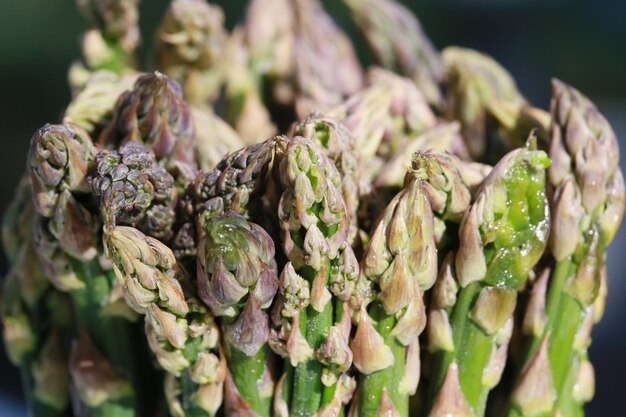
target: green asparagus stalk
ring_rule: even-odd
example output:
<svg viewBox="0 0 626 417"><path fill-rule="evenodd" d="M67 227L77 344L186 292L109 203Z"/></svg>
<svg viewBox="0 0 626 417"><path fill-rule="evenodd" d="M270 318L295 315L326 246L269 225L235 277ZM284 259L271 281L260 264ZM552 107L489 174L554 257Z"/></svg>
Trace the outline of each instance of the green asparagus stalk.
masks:
<svg viewBox="0 0 626 417"><path fill-rule="evenodd" d="M448 47L443 51L442 56L449 80L447 117L459 120L462 126L462 132L472 157L476 160L496 161L509 150L523 145L530 131L534 129L542 145L546 142L550 116L542 110L530 106L519 91L511 75L491 57L470 49L455 47Z"/></svg>
<svg viewBox="0 0 626 417"><path fill-rule="evenodd" d="M104 241L107 258L113 263L115 274L122 287L125 300L137 313L145 316L145 331L149 345L159 364L168 374L166 378L165 392L171 415L178 417L215 416L222 404L226 364L218 347L219 330L210 312L194 297L190 283L185 281L184 272L176 262L173 252L164 244L132 227L105 225ZM184 293L183 284L190 286Z"/></svg>
<svg viewBox="0 0 626 417"><path fill-rule="evenodd" d="M274 243L270 236L260 227L232 210L222 215L211 217L204 226L204 236L199 244L198 254L197 284L200 297L209 307L214 315L221 318L224 348L232 383L226 383L225 407L227 414L269 416L274 386L269 368L269 319L267 310L271 304L278 287L277 267L274 258Z"/></svg>
<svg viewBox="0 0 626 417"><path fill-rule="evenodd" d="M93 368L71 369L74 385L84 381L76 391L87 415L133 416L148 410L151 406L142 402L142 394L148 392L147 386L139 394L128 388L142 386L139 382L145 362L135 327L126 315L106 315L110 309L114 280L112 273L103 269L98 258L99 249L97 243L99 222L81 201L88 201L87 173L95 155L95 148L86 132L76 126L68 125L46 125L35 133L32 139L29 157L30 176L33 187L33 201L37 212L34 234L36 251L43 270L49 280L57 289L70 293L80 332L86 332L97 348L87 352L102 352ZM109 384L98 378L83 378L86 374L98 372L102 368L115 369L115 378L125 383ZM100 394L95 397L88 394L94 391Z"/></svg>
<svg viewBox="0 0 626 417"><path fill-rule="evenodd" d="M156 40L156 59L158 68L181 84L185 96L189 103L201 106L205 106L216 99L223 82L223 73L224 69L221 64L221 58L226 40L226 33L224 27L224 13L219 6L210 4L203 0L173 0L170 5L157 31Z"/></svg>
<svg viewBox="0 0 626 417"><path fill-rule="evenodd" d="M33 235L34 209L32 197L32 189L28 178L23 178L17 189L16 196L4 217L2 233L3 243L11 268L8 275L4 277L0 310L0 318L3 324L3 338L10 361L21 370L29 411L34 417L54 417L71 416L70 401L70 377L66 366L67 352L64 339L71 324L72 317L65 300L62 295L53 289L41 269L33 245Z"/></svg>
<svg viewBox="0 0 626 417"><path fill-rule="evenodd" d="M525 329L530 339L524 367L518 376L508 412L509 416L551 416L555 414L576 415L593 394L593 370L587 359L587 349L592 325L595 319L594 307L601 287L606 248L611 241L622 219L625 201L624 181L618 165L619 157L617 138L606 120L589 100L575 89L559 81L553 80L552 121L550 155L554 163L549 172L549 180L553 189L552 202L553 224L549 247L552 260L547 276L534 285L539 288L531 295L526 314L528 325Z"/></svg>
<svg viewBox="0 0 626 417"><path fill-rule="evenodd" d="M550 161L543 151L534 150L531 141L529 148L516 150L508 154L499 162L485 181L477 195L476 200L464 215L459 232L459 247L452 266L451 259L443 266L440 281L446 282L441 291L444 296L435 298L429 314L429 348L435 355L426 415L483 416L489 391L499 382L506 359L507 349L513 326L512 314L516 304L517 292L524 284L530 272L540 257L547 243L549 220L545 190L545 171Z"/></svg>
<svg viewBox="0 0 626 417"><path fill-rule="evenodd" d="M382 415L409 416L409 397L416 393L420 372L420 355L419 336L427 323L422 294L434 284L437 273L437 251L435 243L433 214L422 179L409 173L403 190L395 197L383 212L372 233L371 239L361 261L361 278L368 283L363 285L360 294L364 299L361 307L358 327L350 345L354 355L354 364L360 373L356 397L350 411L351 416L378 416Z"/></svg>
<svg viewBox="0 0 626 417"><path fill-rule="evenodd" d="M412 79L431 105L439 109L443 109L443 98L440 85L445 79L445 71L438 52L423 31L418 20L411 11L395 0L343 0L351 12L354 20L363 34L379 65L390 70Z"/></svg>
<svg viewBox="0 0 626 417"><path fill-rule="evenodd" d="M139 0L77 0L77 4L80 10L90 22L90 29L84 33L82 41L82 50L85 69L80 65L75 65L70 71L70 82L76 86L81 84L91 71L108 70L117 73L122 73L133 69L137 63L136 50L140 43L140 32L138 23L139 17Z"/></svg>
<svg viewBox="0 0 626 417"><path fill-rule="evenodd" d="M273 308L270 344L277 353L287 358L285 379L278 386L275 412L281 415L302 416L325 415L333 410L340 411L348 400L352 385L350 378L340 376L348 370L352 361L352 354L348 346L350 327L350 306L355 295L358 267L354 253L346 242L349 222L341 192L340 174L321 148L315 143L300 136L284 141L279 160L275 165L282 188L278 211L283 249L289 261L284 268L280 278L279 294Z"/></svg>

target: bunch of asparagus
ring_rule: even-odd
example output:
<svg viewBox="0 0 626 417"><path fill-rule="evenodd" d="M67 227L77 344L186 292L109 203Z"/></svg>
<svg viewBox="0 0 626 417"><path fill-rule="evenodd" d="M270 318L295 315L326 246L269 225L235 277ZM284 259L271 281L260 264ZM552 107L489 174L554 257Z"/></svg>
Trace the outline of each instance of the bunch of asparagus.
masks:
<svg viewBox="0 0 626 417"><path fill-rule="evenodd" d="M349 40L318 0L250 0L243 23L228 31L220 7L201 0L173 0L156 34L155 72L140 72L139 0L78 0L91 25L82 38L83 57L69 69L72 98L61 120L38 129L31 140L26 173L5 216L2 240L12 268L4 280L1 312L4 340L10 360L21 369L32 416L173 417L252 416L380 417L583 416L584 404L593 398L594 374L587 353L592 328L602 315L607 290L606 251L622 220L626 195L615 133L591 101L574 88L554 79L550 112L531 106L505 69L483 53L456 47L436 51L411 13L395 0L343 0L372 52L371 67L365 71Z"/></svg>

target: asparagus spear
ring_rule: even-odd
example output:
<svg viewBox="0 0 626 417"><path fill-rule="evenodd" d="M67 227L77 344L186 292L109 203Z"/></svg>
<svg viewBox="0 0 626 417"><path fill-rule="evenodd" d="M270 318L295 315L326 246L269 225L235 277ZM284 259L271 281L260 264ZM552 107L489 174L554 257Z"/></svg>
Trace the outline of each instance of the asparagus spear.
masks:
<svg viewBox="0 0 626 417"><path fill-rule="evenodd" d="M86 70L74 66L70 72L70 79L72 84L81 84L81 79L86 76L85 72L103 69L112 71L116 73L122 73L137 66L136 50L140 43L140 32L138 23L139 15L139 0L76 0L80 11L89 19L91 28L83 34L82 49L84 62Z"/></svg>
<svg viewBox="0 0 626 417"><path fill-rule="evenodd" d="M210 217L232 210L249 219L260 221L263 208L261 199L266 191L266 175L272 163L276 147L276 140L271 139L259 144L250 145L228 155L222 159L212 171L200 173L196 179L194 193L196 208L200 229L204 229L203 226Z"/></svg>
<svg viewBox="0 0 626 417"><path fill-rule="evenodd" d="M248 258L246 252L258 253L250 262L252 267L233 270L235 279L244 281L259 278L261 275L245 278L249 273L248 269L255 270L254 265L268 269L268 265L272 267L275 280L276 268L273 258L270 264L265 264L268 253L274 250L273 242L264 230L244 219L262 219L263 205L261 198L266 191L266 175L272 163L277 140L271 139L261 143L248 146L225 157L214 170L199 174L195 186L195 201L199 227L204 237L200 241L199 275L198 284L205 300L217 315L224 316L222 324L227 334L232 334L238 323L242 325L253 319L251 327L258 327L258 332L253 334L252 343L239 343L231 338L224 341L230 347L226 350L230 371L227 376L225 388L225 405L228 412L257 415L268 415L273 391L273 382L268 371L269 352L263 326L267 327L266 318L260 304L249 297L246 303L242 300L234 304L238 318L231 316L236 312L232 307L227 313L216 304L214 295L222 292L208 291L207 285L223 281L215 269L217 252L223 251L233 255L224 257L224 261L233 266ZM272 282L267 282L270 274L266 273L256 284L257 288L272 288ZM260 297L273 296L276 290L274 282L273 292L264 294L257 290ZM233 230L241 232L232 237ZM249 282L251 288L256 282ZM244 250L244 246L251 250Z"/></svg>
<svg viewBox="0 0 626 417"><path fill-rule="evenodd" d="M431 105L438 109L443 109L443 97L439 85L445 78L445 71L438 53L423 31L419 22L412 12L395 0L344 0L345 4L349 7L353 18L364 36L379 65L412 79Z"/></svg>
<svg viewBox="0 0 626 417"><path fill-rule="evenodd" d="M476 200L465 214L460 227L459 236L460 241L452 269L451 261L441 269L446 272L440 279L447 282L440 302L434 302L429 315L429 350L438 353L435 357L427 412L428 416L483 416L488 393L499 381L506 358L506 351L512 328L512 316L518 292L546 246L549 220L545 191L545 171L550 161L543 151L534 150L531 142L529 148L516 150L506 155L494 168L477 194Z"/></svg>
<svg viewBox="0 0 626 417"><path fill-rule="evenodd" d="M293 101L294 92L292 83L290 79L294 71L295 62L294 53L294 12L290 0L250 0L247 7L244 29L244 39L246 48L249 52L249 66L254 77L258 79L259 90L263 91L263 86L268 85L271 91L271 98L278 103L285 105ZM281 19L276 19L277 12L281 15Z"/></svg>
<svg viewBox="0 0 626 417"><path fill-rule="evenodd" d="M34 210L31 185L28 178L23 178L17 189L16 196L4 217L2 233L3 243L11 268L3 283L0 315L3 325L3 338L10 361L21 369L25 392L30 413L36 417L58 417L71 415L69 390L70 386L70 377L66 366L67 350L63 340L71 323L71 314L61 294L53 289L41 269L34 250L32 233L34 217Z"/></svg>
<svg viewBox="0 0 626 417"><path fill-rule="evenodd" d="M243 148L245 144L243 140L237 132L211 110L192 106L191 109L192 118L196 134L194 144L197 166L202 171L208 171L214 169L216 166L227 154Z"/></svg>
<svg viewBox="0 0 626 417"><path fill-rule="evenodd" d="M326 12L319 0L293 0L292 5L294 12L294 47L295 71L294 75L295 91L295 107L297 116L302 119L314 111L327 111L338 105L346 98L360 90L364 84L362 69L352 45L349 39Z"/></svg>
<svg viewBox="0 0 626 417"><path fill-rule="evenodd" d="M590 331L595 317L594 306L600 287L606 247L611 241L622 219L624 208L624 180L618 166L619 156L617 139L609 124L588 99L575 89L554 79L551 109L553 121L551 132L552 137L550 152L553 164L549 172L549 180L553 190L552 201L553 223L549 248L552 259L550 277L535 284L543 287L532 295L527 312L528 322L535 324L526 328L531 337L524 368L518 376L512 395L508 415L513 416L566 414L573 411L590 398L593 388L588 386L580 392L579 376L591 383L592 368L586 357Z"/></svg>
<svg viewBox="0 0 626 417"><path fill-rule="evenodd" d="M329 112L329 116L333 117L347 126L355 136L356 147L360 151L362 163L369 164L369 159L376 155L387 160L404 151L406 143L417 137L422 133L436 125L437 120L422 94L410 80L396 75L388 71L374 68L368 72L368 87L360 91Z"/></svg>
<svg viewBox="0 0 626 417"><path fill-rule="evenodd" d="M350 229L347 241L352 244L357 236L358 227L357 222L357 217L359 201L359 188L360 178L359 155L355 148L355 142L353 137L346 127L332 118L324 116L320 113L313 113L302 122L294 126L293 135L301 136L316 142L325 150L327 155L334 163L341 177L341 186L342 194L350 221Z"/></svg>
<svg viewBox="0 0 626 417"><path fill-rule="evenodd" d="M154 153L158 161L169 170L176 169L181 163L193 166L195 157L193 151L194 129L189 107L183 98L181 86L174 80L158 72L143 75L137 79L132 90L126 92L117 100L113 118L99 138L99 142L104 145L111 145L116 147L124 143L133 141L142 142Z"/></svg>
<svg viewBox="0 0 626 417"><path fill-rule="evenodd" d="M394 151L390 158L380 169L378 174L372 184L378 189L382 191L389 189L397 189L401 187L407 167L410 166L412 155L421 151L425 151L432 150L442 152L446 152L461 157L466 156L467 152L460 133L460 125L456 122L442 122L435 126L426 130L415 137L410 139L405 139L402 146ZM458 165L462 164L459 160Z"/></svg>
<svg viewBox="0 0 626 417"><path fill-rule="evenodd" d="M270 344L275 351L288 359L286 378L287 383L279 384L277 395L277 412L288 409L291 416L307 416L342 409L342 402L347 402L351 384L348 380L339 376L350 368L352 357L348 344L350 325L349 301L354 295L358 266L350 246L346 244L349 222L341 192L340 176L335 167L318 145L302 137L295 137L284 142L279 161L275 166L282 188L282 195L279 203L278 214L282 235L283 250L289 260L280 277L279 295L273 308Z"/></svg>
<svg viewBox="0 0 626 417"><path fill-rule="evenodd" d="M131 142L122 146L116 151L102 150L95 156L95 171L89 178L90 186L93 194L101 199L105 223L112 224L128 225L136 227L148 235L166 241L171 240L174 232L172 228L175 220L175 210L178 199L178 192L175 186L175 180L165 169L157 164L154 154L149 151L141 142Z"/></svg>
<svg viewBox="0 0 626 417"><path fill-rule="evenodd" d="M163 18L156 35L156 59L158 68L181 84L186 98L191 104L205 106L216 99L219 94L223 79L223 68L220 61L226 41L226 33L224 27L224 13L219 6L210 4L203 0L173 0Z"/></svg>
<svg viewBox="0 0 626 417"><path fill-rule="evenodd" d="M131 381L133 386L138 387L140 375L145 360L139 359L142 354L135 327L125 317L105 315L106 308L109 304L114 278L110 272L103 269L98 258L99 249L97 245L99 222L81 201L88 201L87 171L95 155L95 148L86 132L73 125L46 125L35 133L32 139L29 157L30 176L33 187L33 201L37 212L34 235L37 253L43 270L47 277L59 290L69 292L80 329L86 329L90 338L104 354L103 359L93 363L106 368L114 367L118 372L117 379ZM133 416L145 407L150 408L150 404L143 404L134 391L126 389L129 382L110 385L97 378L89 378L90 385L82 384L77 391L81 401L88 408L85 412L90 415ZM99 372L98 367L73 369L73 376L78 377L86 372ZM87 395L91 391L99 391L99 396L95 397Z"/></svg>
<svg viewBox="0 0 626 417"><path fill-rule="evenodd" d="M278 287L277 269L274 257L274 244L270 236L260 227L233 211L212 217L204 224L204 236L199 244L198 257L198 290L201 298L209 307L215 316L221 317L223 343L232 382L226 384L226 407L226 413L262 416L270 416L271 399L274 386L268 367L269 351L269 320L267 312Z"/></svg>
<svg viewBox="0 0 626 417"><path fill-rule="evenodd" d="M542 110L530 106L518 90L515 82L508 72L489 56L470 49L455 47L447 47L442 54L449 80L447 117L460 120L463 134L472 157L477 160L486 159L495 161L510 149L522 146L530 130L535 129L541 144L545 143L550 116Z"/></svg>
<svg viewBox="0 0 626 417"><path fill-rule="evenodd" d="M250 17L248 13L245 27L236 27L227 41L223 58L225 62L224 66L228 69L225 74L226 119L247 144L257 143L260 139L272 136L277 133L275 123L268 107L271 103L266 91L273 85L266 80L265 72L256 68L254 58L250 56L255 52L248 50L247 37ZM285 9L278 9L282 17L278 20L281 24L290 18L290 8ZM291 91L284 100L289 103L293 101L293 95ZM284 116L277 122L284 123ZM270 14L275 11L269 10Z"/></svg>
<svg viewBox="0 0 626 417"><path fill-rule="evenodd" d="M452 155L430 150L414 153L412 162L411 170L408 175L420 178L423 182L423 186L431 206L434 216L434 232L437 248L442 249L453 244L455 238L453 234L457 232L458 225L464 213L471 203L471 195L470 190L461 172L466 168L467 163L461 161Z"/></svg>
<svg viewBox="0 0 626 417"><path fill-rule="evenodd" d="M191 286L184 292L182 284L185 284L183 271L176 262L173 252L164 244L132 227L105 225L104 240L106 255L113 264L116 276L122 287L125 300L136 312L145 316L145 331L149 345L161 367L168 372L166 379L165 392L171 414L177 417L187 416L215 416L222 404L226 365L218 346L219 330L211 314L193 295Z"/></svg>
<svg viewBox="0 0 626 417"><path fill-rule="evenodd" d="M426 325L426 316L422 294L432 286L437 274L437 255L434 232L433 214L422 179L413 172L408 175L404 188L391 202L383 212L372 233L371 239L361 261L362 279L367 281L367 287L371 287L371 295L364 291L358 327L350 346L354 354L354 363L360 374L355 402L349 413L354 416L375 416L384 415L409 416L409 396L415 394L419 380L420 370L420 350L418 337Z"/></svg>
<svg viewBox="0 0 626 417"><path fill-rule="evenodd" d="M137 78L137 74L128 74L120 75L107 71L96 71L87 78L82 88L75 93L70 103L64 112L63 122L74 124L84 129L92 138L97 137L109 122L112 117L113 110L120 95L125 91L131 88Z"/></svg>

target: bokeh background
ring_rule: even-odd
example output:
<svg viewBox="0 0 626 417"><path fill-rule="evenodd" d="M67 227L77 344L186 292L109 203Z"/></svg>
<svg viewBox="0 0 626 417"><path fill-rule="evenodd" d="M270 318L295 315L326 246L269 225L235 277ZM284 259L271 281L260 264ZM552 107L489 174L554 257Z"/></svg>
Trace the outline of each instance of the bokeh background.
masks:
<svg viewBox="0 0 626 417"><path fill-rule="evenodd" d="M606 0L587 1L559 0L404 0L418 15L425 29L437 47L456 44L481 50L493 56L514 75L522 92L537 106L548 109L551 77L557 77L577 87L591 98L610 121L620 138L622 148L626 150L626 2ZM69 98L66 78L68 65L79 56L79 34L84 28L84 21L75 9L73 0L0 0L0 210L4 210L24 169L26 153L31 133L46 122L57 122ZM622 228L608 254L609 292L607 309L603 321L594 329L591 358L596 370L596 397L588 406L588 417L623 417L626 367L626 255L626 228ZM27 414L22 401L18 372L9 365L0 346L0 417L23 417ZM142 0L142 32L144 36L144 54L148 56L152 41L151 36L169 0ZM339 0L325 0L326 4L334 16L358 43L358 37ZM225 9L229 26L237 24L246 0L213 0ZM6 273L6 259L0 255L0 274ZM366 59L366 49L359 43L359 53ZM626 168L626 158L622 158L622 169Z"/></svg>

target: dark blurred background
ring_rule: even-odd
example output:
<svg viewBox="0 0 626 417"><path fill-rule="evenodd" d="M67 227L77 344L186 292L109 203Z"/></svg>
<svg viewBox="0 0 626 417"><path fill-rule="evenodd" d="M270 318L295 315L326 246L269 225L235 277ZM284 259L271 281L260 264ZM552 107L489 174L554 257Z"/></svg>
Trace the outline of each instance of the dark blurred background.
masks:
<svg viewBox="0 0 626 417"><path fill-rule="evenodd" d="M404 0L418 15L426 31L437 47L456 44L481 50L493 56L514 75L522 92L538 107L548 108L551 77L557 77L577 87L594 101L612 124L621 140L622 149L626 149L626 1L525 0ZM73 0L0 0L0 144L4 147L0 154L0 210L4 210L24 169L26 151L32 131L48 122L57 122L70 97L66 80L68 66L79 56L79 37L85 23L75 9ZM626 228L622 228L609 252L609 292L607 309L603 321L594 328L591 358L596 370L596 395L588 409L588 417L623 417L626 367L626 282L623 278L626 267L626 257L618 255L626 249ZM25 417L18 372L9 365L0 346L0 417ZM168 0L143 0L141 17L144 40L144 55L148 55L152 42L151 35L167 5ZM325 0L333 15L358 43L358 38L339 0ZM237 24L246 0L215 0L225 9L229 26ZM6 273L6 260L1 256L0 273ZM358 53L367 56L361 43Z"/></svg>

